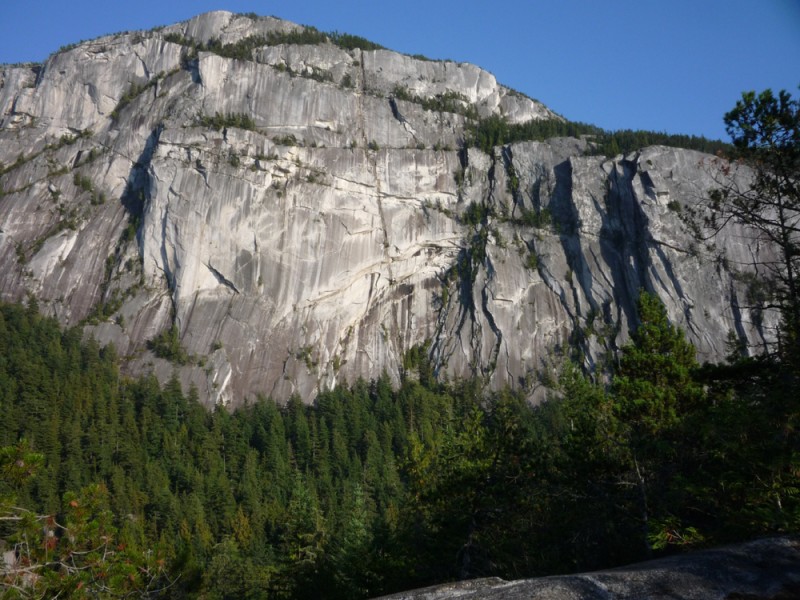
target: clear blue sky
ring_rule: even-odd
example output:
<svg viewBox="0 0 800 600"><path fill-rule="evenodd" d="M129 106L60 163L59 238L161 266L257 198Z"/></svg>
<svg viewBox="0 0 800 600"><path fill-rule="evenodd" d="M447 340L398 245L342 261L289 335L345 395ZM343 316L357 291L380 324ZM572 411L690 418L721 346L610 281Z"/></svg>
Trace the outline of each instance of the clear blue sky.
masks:
<svg viewBox="0 0 800 600"><path fill-rule="evenodd" d="M120 1L116 0L9 0L3 8L0 23L0 63L43 60L61 45L121 30L146 29L183 20L202 12L219 9L276 16L326 31L337 30L360 35L398 51L474 63L494 73L499 81L538 99L563 116L611 129L628 128L695 134L727 140L722 119L744 90L783 89L800 96L800 0L520 0L516 2L405 0L394 2L358 0L157 0Z"/></svg>

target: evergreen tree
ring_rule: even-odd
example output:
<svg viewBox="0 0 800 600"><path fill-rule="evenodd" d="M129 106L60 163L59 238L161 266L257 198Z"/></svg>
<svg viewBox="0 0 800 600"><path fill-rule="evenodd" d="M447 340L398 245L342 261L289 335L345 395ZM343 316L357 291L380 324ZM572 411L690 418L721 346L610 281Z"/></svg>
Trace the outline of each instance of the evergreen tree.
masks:
<svg viewBox="0 0 800 600"><path fill-rule="evenodd" d="M770 89L757 95L753 91L744 93L733 109L725 115L726 128L735 146L728 160L717 161L720 187L711 192L712 213L709 224L717 229L729 221L738 222L755 230L760 237L778 249L780 258L776 261L765 261L758 265L766 279L768 290L784 319L779 342L781 358L796 377L800 377L800 102L784 90L774 95ZM739 163L747 165L752 172L744 174L745 183L736 175Z"/></svg>
<svg viewBox="0 0 800 600"><path fill-rule="evenodd" d="M647 553L665 520L672 526L674 520L665 507L676 505L670 497L672 479L682 472L681 455L693 446L691 429L684 426L689 416L702 409L705 398L704 390L695 379L696 363L694 347L685 340L683 332L669 322L664 305L655 296L642 292L638 301L639 326L632 334L632 342L622 348L619 366L613 378L614 415L619 421L615 433L626 449L631 469L630 476L638 491L638 512Z"/></svg>

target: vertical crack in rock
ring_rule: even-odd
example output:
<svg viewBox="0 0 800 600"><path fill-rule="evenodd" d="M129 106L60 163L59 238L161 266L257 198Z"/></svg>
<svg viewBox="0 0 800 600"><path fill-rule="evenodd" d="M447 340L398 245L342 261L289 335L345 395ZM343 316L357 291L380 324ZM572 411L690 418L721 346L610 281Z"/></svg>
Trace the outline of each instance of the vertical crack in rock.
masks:
<svg viewBox="0 0 800 600"><path fill-rule="evenodd" d="M194 169L200 174L204 181L207 188L211 189L208 179L208 172L206 167L202 163L199 157L195 160L195 164Z"/></svg>
<svg viewBox="0 0 800 600"><path fill-rule="evenodd" d="M510 144L502 147L501 152L501 158L503 166L509 181L517 177L516 170L513 161L513 151ZM518 184L511 185L510 191L512 198L512 206L511 217L515 216L517 213L517 209L523 209L523 202Z"/></svg>
<svg viewBox="0 0 800 600"><path fill-rule="evenodd" d="M161 269L165 276L168 289L172 292L171 296L174 307L177 301L176 294L177 294L176 281L170 265L169 251L167 242L167 238L169 222L169 206L166 206L161 216L161 233L160 255L162 263Z"/></svg>
<svg viewBox="0 0 800 600"><path fill-rule="evenodd" d="M499 328L489 306L490 298L489 284L491 276L487 267L487 274L481 292L481 304L482 312L496 340L489 357L486 370L486 375L491 376L495 370L503 341L503 336L502 332Z"/></svg>
<svg viewBox="0 0 800 600"><path fill-rule="evenodd" d="M411 125L405 117L400 112L396 100L393 96L389 96L388 100L394 118L402 125L406 132L411 135L415 142L417 141L416 131Z"/></svg>
<svg viewBox="0 0 800 600"><path fill-rule="evenodd" d="M209 262L204 264L214 276L220 284L225 286L232 290L236 294L240 294L240 290L236 286L234 283L227 278Z"/></svg>
<svg viewBox="0 0 800 600"><path fill-rule="evenodd" d="M606 192L604 198L605 206L601 209L602 219L599 233L600 253L600 258L608 267L608 272L611 278L607 287L610 291L615 307L615 314L614 319L618 326L624 322L630 322L635 314L635 308L629 300L627 290L631 287L628 278L628 267L624 258L626 254L625 247L625 236L623 221L627 214L620 206L621 200L617 192L618 186L615 182L616 174L616 165L610 161L605 163L602 170L606 175L605 182ZM605 171L605 165L611 163L610 171ZM616 340L611 340L612 347L616 344Z"/></svg>
<svg viewBox="0 0 800 600"><path fill-rule="evenodd" d="M133 53L139 61L142 66L145 78L149 81L151 78L151 74L146 62L135 49Z"/></svg>
<svg viewBox="0 0 800 600"><path fill-rule="evenodd" d="M437 334L431 349L431 357L437 357L437 369L443 367L456 350L455 341L459 343L473 374L479 374L488 379L493 374L503 341L503 335L490 308L490 286L494 273L487 251L489 218L487 213L478 225L469 225L464 240L465 245L459 253L456 263L453 267L459 275L459 291L457 299L450 298L447 306L443 306L437 324ZM493 155L487 174L488 190L483 201L486 206L493 206L496 182L495 169L498 162ZM451 302L458 302L459 308L457 323L452 325L452 331L447 330ZM494 337L494 342L487 356L482 356L489 330ZM470 327L465 341L466 327ZM489 328L484 332L484 324Z"/></svg>
<svg viewBox="0 0 800 600"><path fill-rule="evenodd" d="M406 118L401 114L397 105L396 100L393 96L389 95L388 100L393 116L396 120L402 124L406 124L407 122Z"/></svg>
<svg viewBox="0 0 800 600"><path fill-rule="evenodd" d="M370 162L375 183L376 193L376 198L381 228L383 235L383 261L387 269L390 283L394 282L392 270L390 251L390 239L384 212L381 185L377 167L378 152L375 152L375 155L370 157Z"/></svg>
<svg viewBox="0 0 800 600"><path fill-rule="evenodd" d="M358 124L362 140L361 141L364 148L366 148L368 141L366 135L366 119L364 113L364 97L366 93L366 72L364 62L363 52L358 50L357 56L359 61L359 67L358 71L360 81L357 82L355 96L356 94L358 117Z"/></svg>
<svg viewBox="0 0 800 600"><path fill-rule="evenodd" d="M382 247L383 245L383 262L386 266L390 283L394 281L391 264L391 259L389 250L390 246L390 240L383 208L383 202L380 178L378 172L378 155L381 150L370 150L366 134L367 129L363 103L366 78L366 74L362 52L360 55L361 87L358 96L358 110L359 124L362 134L362 139L364 147L364 151L369 163L375 187L375 193L380 222L380 225L383 236ZM370 311L369 301L365 311ZM371 292L370 298L374 297Z"/></svg>
<svg viewBox="0 0 800 600"><path fill-rule="evenodd" d="M748 342L748 337L745 328L745 319L742 313L742 306L739 301L738 292L734 283L734 279L731 279L729 284L730 288L730 305L733 318L733 326L738 340L746 349ZM769 342L764 336L763 328L759 322L756 328L761 338L759 344L763 353L768 353L769 349Z"/></svg>
<svg viewBox="0 0 800 600"><path fill-rule="evenodd" d="M193 84L203 86L204 82L200 72L199 57L198 55L192 56L186 47L182 47L180 62L181 68L189 73Z"/></svg>
<svg viewBox="0 0 800 600"><path fill-rule="evenodd" d="M495 337L495 342L491 352L487 366L486 375L491 376L496 368L497 362L503 342L503 334L499 327L489 307L489 297L490 293L489 286L494 277L495 272L488 254L485 250L481 266L485 272L485 277L481 293L481 308L486 321ZM488 206L493 206L495 203L495 197L496 183L495 170L497 162L496 157L493 153L490 170L489 187L486 201ZM488 228L488 221L489 217L487 213L486 222L480 225L484 228ZM507 148L507 154L510 162L512 159L510 148Z"/></svg>
<svg viewBox="0 0 800 600"><path fill-rule="evenodd" d="M146 141L143 149L138 158L134 161L128 176L125 190L122 196L122 202L127 211L135 218L141 217L146 209L150 198L150 188L152 176L152 159L163 131L163 125L159 124L151 132Z"/></svg>
<svg viewBox="0 0 800 600"><path fill-rule="evenodd" d="M451 284L449 280L449 273L454 269L458 272L458 266L465 257L465 251L463 247L457 256L455 264L451 265L449 269L445 271L444 278L439 282L443 287L441 303L437 310L435 330L432 340L429 356L432 362L434 373L438 378L441 369L446 367L456 348L454 344L448 344L448 340L452 339L453 335L447 329L449 320L454 308L458 311L459 322L453 330L456 334L462 330L468 313L463 310L463 305L460 301L463 282L459 280L458 294L450 294ZM468 151L466 147L462 147L459 151L459 159L462 170L466 170L468 163ZM457 193L459 202L463 201L463 191L459 188Z"/></svg>
<svg viewBox="0 0 800 600"><path fill-rule="evenodd" d="M574 180L574 166L571 158L554 167L555 183L553 197L561 207L562 220L560 224L564 234L559 237L567 264L572 273L572 277L568 283L571 289L575 312L571 316L574 330L578 331L583 325L580 319L586 320L599 313L599 306L594 293L594 274L588 262L583 245L583 227L578 206L579 199L575 197ZM587 339L581 334L574 338L585 356L590 356Z"/></svg>
<svg viewBox="0 0 800 600"><path fill-rule="evenodd" d="M497 359L503 339L503 334L497 326L494 316L489 309L489 284L492 279L494 271L491 266L486 246L488 246L489 210L478 227L479 247L483 250L476 261L473 255L473 270L482 270L482 278L475 277L475 284L481 279L480 297L481 301L480 307L482 316L496 340L487 358L483 356L484 334L483 327L475 315L475 290L469 295L472 303L470 312L473 320L473 329L478 335L473 338L473 346L475 369L480 370L487 379L491 377L497 365ZM498 183L494 173L497 166L497 157L493 151L491 165L487 174L489 185L485 201L487 206L495 206L495 189Z"/></svg>
<svg viewBox="0 0 800 600"><path fill-rule="evenodd" d="M477 316L477 307L475 299L477 284L481 279L480 292L480 312L491 329L493 320L486 305L487 299L487 288L490 275L485 266L487 260L486 253L488 216L488 209L476 228L476 233L470 241L473 246L470 250L470 267L473 275L469 292L469 314L471 318L472 338L472 367L474 372L479 372L489 378L494 370L494 366L490 361L485 364L482 360L483 337L484 333L481 320ZM487 172L488 188L486 197L484 201L488 208L494 204L494 194L496 183L496 177L497 157L493 151L490 166ZM477 237L477 252L473 252ZM495 355L495 347L490 354Z"/></svg>
<svg viewBox="0 0 800 600"><path fill-rule="evenodd" d="M618 284L615 288L615 296L626 317L627 322L633 325L638 324L638 315L635 303L640 289L653 290L649 275L649 258L646 241L642 237L649 222L636 201L632 187L632 176L629 162L623 160L613 165L609 180L609 189L610 201L621 227L615 238L618 254L618 268L611 267L616 275Z"/></svg>
<svg viewBox="0 0 800 600"><path fill-rule="evenodd" d="M681 283L675 273L672 263L664 251L659 244L652 244L652 250L657 256L669 281L670 286L675 292L680 300L684 301L684 315L687 325L694 334L699 337L700 333L696 328L694 321L691 316L691 310L693 303L685 292ZM657 272L652 275L658 278L662 286L666 290L670 289L661 278Z"/></svg>

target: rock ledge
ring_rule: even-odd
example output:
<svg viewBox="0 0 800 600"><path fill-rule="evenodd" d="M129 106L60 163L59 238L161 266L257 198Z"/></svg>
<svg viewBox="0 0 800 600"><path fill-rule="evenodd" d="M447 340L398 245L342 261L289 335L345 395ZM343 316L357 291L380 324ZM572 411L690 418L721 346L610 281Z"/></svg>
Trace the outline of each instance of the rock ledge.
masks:
<svg viewBox="0 0 800 600"><path fill-rule="evenodd" d="M618 599L753 600L786 600L800 598L800 539L789 537L759 539L752 542L645 562L611 570L581 574L512 581L490 578L442 585L386 596L379 600L436 600L476 598L498 600L614 600Z"/></svg>

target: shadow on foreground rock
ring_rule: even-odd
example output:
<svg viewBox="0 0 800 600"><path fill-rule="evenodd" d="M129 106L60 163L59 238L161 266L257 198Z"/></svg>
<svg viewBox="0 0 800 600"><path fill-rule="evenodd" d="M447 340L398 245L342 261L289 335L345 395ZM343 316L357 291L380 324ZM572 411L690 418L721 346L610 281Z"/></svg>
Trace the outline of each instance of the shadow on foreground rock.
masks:
<svg viewBox="0 0 800 600"><path fill-rule="evenodd" d="M759 540L748 543L650 561L610 570L581 574L530 579L507 582L497 578L490 578L452 583L386 596L379 600L444 600L448 599L545 600L691 599L704 600L787 600L800 598L800 537L780 537Z"/></svg>

